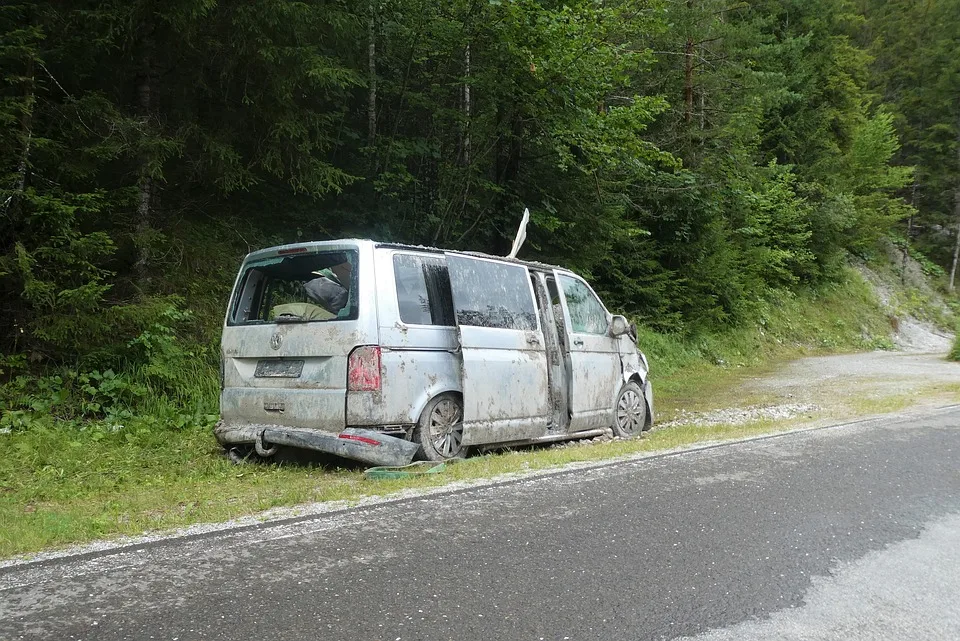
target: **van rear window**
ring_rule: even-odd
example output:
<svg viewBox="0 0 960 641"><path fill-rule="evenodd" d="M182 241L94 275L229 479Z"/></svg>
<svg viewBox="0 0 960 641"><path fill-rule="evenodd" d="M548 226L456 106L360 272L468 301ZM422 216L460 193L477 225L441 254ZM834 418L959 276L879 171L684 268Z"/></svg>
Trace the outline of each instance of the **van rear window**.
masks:
<svg viewBox="0 0 960 641"><path fill-rule="evenodd" d="M228 321L230 325L258 324L292 322L315 322L357 319L358 313L357 278L358 252L349 250L301 254L264 259L246 264L233 297L233 303Z"/></svg>

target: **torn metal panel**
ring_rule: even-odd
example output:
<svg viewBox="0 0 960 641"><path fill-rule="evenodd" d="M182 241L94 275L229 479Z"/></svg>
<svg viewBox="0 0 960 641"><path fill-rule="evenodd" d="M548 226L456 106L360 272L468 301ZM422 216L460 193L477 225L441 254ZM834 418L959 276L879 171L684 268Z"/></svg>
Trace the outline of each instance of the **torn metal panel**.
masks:
<svg viewBox="0 0 960 641"><path fill-rule="evenodd" d="M373 465L396 466L410 464L418 449L417 444L373 430L357 428L348 428L337 434L333 434L309 429L292 428L275 425L258 425L230 426L221 423L215 430L216 437L224 445L254 444L258 442L269 447L280 445L318 451L359 461Z"/></svg>

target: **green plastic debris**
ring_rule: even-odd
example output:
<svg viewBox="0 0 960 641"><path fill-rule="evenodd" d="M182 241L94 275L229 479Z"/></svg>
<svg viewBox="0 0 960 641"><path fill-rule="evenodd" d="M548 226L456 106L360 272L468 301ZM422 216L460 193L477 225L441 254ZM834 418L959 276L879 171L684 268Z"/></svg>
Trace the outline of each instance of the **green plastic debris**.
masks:
<svg viewBox="0 0 960 641"><path fill-rule="evenodd" d="M366 478L379 480L412 478L418 476L437 474L443 472L446 468L447 464L442 462L419 461L403 466L382 466L369 468L365 472Z"/></svg>

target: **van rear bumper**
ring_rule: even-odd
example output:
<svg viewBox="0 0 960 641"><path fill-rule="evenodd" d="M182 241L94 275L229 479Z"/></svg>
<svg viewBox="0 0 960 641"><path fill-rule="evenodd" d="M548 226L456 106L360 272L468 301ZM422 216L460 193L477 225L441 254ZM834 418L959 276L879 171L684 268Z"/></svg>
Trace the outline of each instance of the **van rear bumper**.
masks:
<svg viewBox="0 0 960 641"><path fill-rule="evenodd" d="M370 429L348 428L339 433L333 433L307 428L296 428L273 425L232 425L221 422L214 429L215 438L224 446L256 443L258 436L263 446L281 445L323 452L379 466L400 466L410 464L418 449L417 444Z"/></svg>

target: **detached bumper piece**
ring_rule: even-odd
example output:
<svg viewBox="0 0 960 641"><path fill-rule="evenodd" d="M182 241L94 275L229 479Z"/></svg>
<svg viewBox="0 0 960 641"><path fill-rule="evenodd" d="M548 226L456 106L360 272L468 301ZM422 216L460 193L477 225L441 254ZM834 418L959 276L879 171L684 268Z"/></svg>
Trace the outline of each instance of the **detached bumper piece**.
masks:
<svg viewBox="0 0 960 641"><path fill-rule="evenodd" d="M653 386L649 379L644 383L643 390L644 395L648 408L648 413L647 426L643 429L649 429L654 424L654 409Z"/></svg>
<svg viewBox="0 0 960 641"><path fill-rule="evenodd" d="M257 444L264 447L280 445L312 450L360 461L376 466L403 466L410 464L418 449L417 444L370 429L348 428L338 434L305 428L293 428L271 425L255 425L231 426L220 423L213 432L222 445L245 444Z"/></svg>

